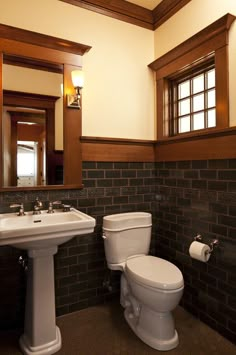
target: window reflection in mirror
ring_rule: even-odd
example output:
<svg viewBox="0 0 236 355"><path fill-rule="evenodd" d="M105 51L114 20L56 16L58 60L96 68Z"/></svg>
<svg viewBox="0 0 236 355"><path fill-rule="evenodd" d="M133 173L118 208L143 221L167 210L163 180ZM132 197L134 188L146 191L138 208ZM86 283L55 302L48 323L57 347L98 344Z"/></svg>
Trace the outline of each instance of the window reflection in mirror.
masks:
<svg viewBox="0 0 236 355"><path fill-rule="evenodd" d="M5 155L9 158L4 160L3 166L4 168L4 186L27 186L46 185L46 114L45 110L38 110L29 108L5 106L3 108L3 119L4 131L3 144Z"/></svg>
<svg viewBox="0 0 236 355"><path fill-rule="evenodd" d="M3 66L3 158L3 177L4 187L11 186L39 186L63 184L63 92L62 88L63 82L63 77L62 70L57 68L45 66L40 64L34 65L32 61L28 59L22 59L12 63L11 58L6 56ZM33 160L34 168L29 168L29 159ZM25 169L21 166L25 161ZM25 170L25 176L23 170Z"/></svg>
<svg viewBox="0 0 236 355"><path fill-rule="evenodd" d="M17 141L17 186L34 186L38 184L37 179L43 177L43 171L44 166L42 164L42 169L41 172L38 168L38 164L41 158L39 154L40 150L38 146L38 142L34 141ZM39 184L43 185L44 181L42 178L42 182Z"/></svg>

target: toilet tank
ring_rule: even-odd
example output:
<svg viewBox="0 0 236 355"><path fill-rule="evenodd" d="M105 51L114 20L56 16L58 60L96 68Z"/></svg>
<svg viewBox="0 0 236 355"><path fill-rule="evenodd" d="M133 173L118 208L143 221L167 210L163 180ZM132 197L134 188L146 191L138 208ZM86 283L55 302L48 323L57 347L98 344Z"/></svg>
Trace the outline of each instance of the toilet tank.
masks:
<svg viewBox="0 0 236 355"><path fill-rule="evenodd" d="M125 262L127 258L136 255L144 255L148 254L151 240L152 214L144 212L130 212L120 214L108 215L103 218L103 234L105 251L108 267L114 269L116 268L109 264L120 264Z"/></svg>

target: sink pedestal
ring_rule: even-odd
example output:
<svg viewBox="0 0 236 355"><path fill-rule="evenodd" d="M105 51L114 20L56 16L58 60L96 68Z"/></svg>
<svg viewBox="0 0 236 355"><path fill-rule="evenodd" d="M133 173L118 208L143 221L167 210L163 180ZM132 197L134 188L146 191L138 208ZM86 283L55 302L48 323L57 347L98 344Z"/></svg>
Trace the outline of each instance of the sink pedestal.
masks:
<svg viewBox="0 0 236 355"><path fill-rule="evenodd" d="M20 346L24 354L29 355L48 355L57 352L61 347L61 336L59 328L56 326L55 303L54 274L54 260L53 255L57 253L57 245L49 248L28 250L28 268L27 287L25 311L25 318L24 333L20 338Z"/></svg>
<svg viewBox="0 0 236 355"><path fill-rule="evenodd" d="M61 347L61 337L59 328L56 326L55 305L54 272L54 262L53 257L57 252L57 246L67 242L76 236L92 233L96 223L95 219L78 210L72 208L68 211L58 210L51 214L46 210L42 210L40 215L35 215L30 212L26 212L24 216L19 217L16 213L0 214L0 246L6 245L10 245L16 248L27 250L29 258L27 288L25 311L25 326L24 333L20 339L20 347L25 355L49 355L58 351Z"/></svg>

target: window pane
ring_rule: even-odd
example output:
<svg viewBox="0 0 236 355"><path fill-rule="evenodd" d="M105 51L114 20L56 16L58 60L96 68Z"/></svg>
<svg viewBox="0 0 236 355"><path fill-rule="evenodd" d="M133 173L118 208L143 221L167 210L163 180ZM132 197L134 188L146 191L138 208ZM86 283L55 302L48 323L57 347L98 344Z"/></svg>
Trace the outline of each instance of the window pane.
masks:
<svg viewBox="0 0 236 355"><path fill-rule="evenodd" d="M193 130L203 129L204 127L204 112L202 112L200 113L194 114L193 117Z"/></svg>
<svg viewBox="0 0 236 355"><path fill-rule="evenodd" d="M207 74L207 88L210 88L215 87L215 69L210 70Z"/></svg>
<svg viewBox="0 0 236 355"><path fill-rule="evenodd" d="M208 121L207 123L209 128L211 127L215 127L216 125L216 114L215 109L212 109L208 111Z"/></svg>
<svg viewBox="0 0 236 355"><path fill-rule="evenodd" d="M178 96L179 94L179 99L185 98L186 97L190 95L190 81L188 80L184 82L180 84L179 83L178 89L179 91Z"/></svg>
<svg viewBox="0 0 236 355"><path fill-rule="evenodd" d="M178 79L173 79L174 88L173 107L173 133L177 135L178 134L190 132L195 132L198 130L204 130L212 127L216 127L216 89L215 85L216 77L215 70L213 61L211 62L207 62L205 67L201 66L194 68L191 72L186 70L186 75Z"/></svg>
<svg viewBox="0 0 236 355"><path fill-rule="evenodd" d="M31 151L25 151L18 148L17 155L17 175L20 176L34 176L35 172L34 173L35 159L34 151L30 152Z"/></svg>
<svg viewBox="0 0 236 355"><path fill-rule="evenodd" d="M180 118L179 121L179 133L189 132L190 130L190 116L185 116L187 117Z"/></svg>
<svg viewBox="0 0 236 355"><path fill-rule="evenodd" d="M179 116L185 115L189 113L190 113L190 99L186 99L179 102Z"/></svg>
<svg viewBox="0 0 236 355"><path fill-rule="evenodd" d="M199 111L204 109L204 94L200 94L193 97L193 110L194 112Z"/></svg>
<svg viewBox="0 0 236 355"><path fill-rule="evenodd" d="M204 74L202 74L198 76L193 79L193 92L194 94L204 90Z"/></svg>
<svg viewBox="0 0 236 355"><path fill-rule="evenodd" d="M215 88L214 90L210 90L207 95L208 99L208 108L210 107L214 107L215 105Z"/></svg>

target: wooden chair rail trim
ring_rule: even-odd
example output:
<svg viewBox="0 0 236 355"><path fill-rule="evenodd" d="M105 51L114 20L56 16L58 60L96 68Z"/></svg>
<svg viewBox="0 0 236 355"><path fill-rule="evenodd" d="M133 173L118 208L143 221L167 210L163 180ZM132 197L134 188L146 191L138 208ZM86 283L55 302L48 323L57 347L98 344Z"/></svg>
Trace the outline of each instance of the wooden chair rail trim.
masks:
<svg viewBox="0 0 236 355"><path fill-rule="evenodd" d="M138 140L132 139L103 138L95 137L81 137L82 151L82 161L105 161L112 162L110 161L123 162L155 162L155 157L154 152L155 142L153 141Z"/></svg>
<svg viewBox="0 0 236 355"><path fill-rule="evenodd" d="M81 140L82 143L92 143L96 144L97 143L108 144L112 143L113 144L117 144L136 145L151 145L155 143L157 141L153 140L147 140L135 139L121 138L101 137L85 136L81 136L80 140Z"/></svg>
<svg viewBox="0 0 236 355"><path fill-rule="evenodd" d="M91 46L86 45L67 40L43 34L10 26L2 24L0 24L0 38L3 38L16 41L25 43L44 47L78 55L83 55L91 49Z"/></svg>
<svg viewBox="0 0 236 355"><path fill-rule="evenodd" d="M233 127L225 129L212 131L207 133L205 132L193 137L176 137L171 139L158 141L153 140L151 141L130 139L126 139L98 137L81 137L82 149L82 160L85 161L108 161L106 162L117 161L127 162L134 161L143 161L147 162L162 161L214 159L236 158L236 141L235 137L236 133L236 127Z"/></svg>
<svg viewBox="0 0 236 355"><path fill-rule="evenodd" d="M171 17L191 0L164 0L152 10L149 10L145 8L129 2L122 0L111 1L103 0L60 0L61 1L73 5L87 9L119 20L139 26L147 29L154 30Z"/></svg>
<svg viewBox="0 0 236 355"><path fill-rule="evenodd" d="M175 161L198 160L221 159L236 159L236 144L235 133L230 135L226 135L211 137L203 139L176 142L172 142L172 144L168 144L156 145L155 154L155 161L159 162L162 161Z"/></svg>

